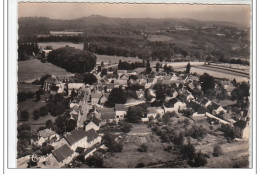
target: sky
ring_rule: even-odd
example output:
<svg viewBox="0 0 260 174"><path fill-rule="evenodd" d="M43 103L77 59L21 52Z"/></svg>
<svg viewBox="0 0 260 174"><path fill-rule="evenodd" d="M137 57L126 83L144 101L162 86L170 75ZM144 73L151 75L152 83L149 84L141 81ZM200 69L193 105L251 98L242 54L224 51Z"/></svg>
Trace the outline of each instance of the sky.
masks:
<svg viewBox="0 0 260 174"><path fill-rule="evenodd" d="M251 10L250 5L206 5L172 4L121 4L87 3L24 3L20 2L18 6L18 13L19 17L37 16L38 17L48 17L52 19L73 19L90 16L91 15L100 15L108 17L133 18L190 18L205 21L219 21L230 22L243 25L250 26Z"/></svg>

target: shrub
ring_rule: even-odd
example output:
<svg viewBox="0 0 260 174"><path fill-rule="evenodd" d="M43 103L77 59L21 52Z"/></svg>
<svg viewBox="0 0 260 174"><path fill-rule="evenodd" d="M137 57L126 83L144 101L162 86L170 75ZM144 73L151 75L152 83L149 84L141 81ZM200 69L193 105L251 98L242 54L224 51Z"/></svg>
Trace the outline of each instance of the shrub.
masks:
<svg viewBox="0 0 260 174"><path fill-rule="evenodd" d="M99 155L92 155L94 156L90 156L90 157L86 159L86 164L90 166L91 167L99 168L103 168L103 158Z"/></svg>
<svg viewBox="0 0 260 174"><path fill-rule="evenodd" d="M58 103L55 104L51 111L51 114L55 116L60 115L65 112L65 108L63 104L58 102Z"/></svg>
<svg viewBox="0 0 260 174"><path fill-rule="evenodd" d="M29 113L26 111L22 111L20 117L21 120L24 121L28 121L29 119Z"/></svg>
<svg viewBox="0 0 260 174"><path fill-rule="evenodd" d="M146 144L142 144L138 149L139 152L147 152L147 145Z"/></svg>
<svg viewBox="0 0 260 174"><path fill-rule="evenodd" d="M195 125L193 125L192 128L189 129L187 133L187 134L193 138L197 139L199 138L203 138L207 133L206 129L204 128L200 125L201 126Z"/></svg>
<svg viewBox="0 0 260 174"><path fill-rule="evenodd" d="M213 151L213 155L215 156L219 156L223 154L223 150L221 146L219 145L215 145Z"/></svg>
<svg viewBox="0 0 260 174"><path fill-rule="evenodd" d="M183 145L183 146L180 152L181 152L182 156L186 159L192 160L195 154L195 149L194 145L190 144L192 143L187 143L189 144Z"/></svg>
<svg viewBox="0 0 260 174"><path fill-rule="evenodd" d="M39 114L39 110L35 109L37 110L34 110L33 115L34 117L33 118L34 120L38 120L40 115Z"/></svg>
<svg viewBox="0 0 260 174"><path fill-rule="evenodd" d="M18 129L18 132L26 130L30 131L31 129L29 124L23 124L19 126L18 125L17 131Z"/></svg>
<svg viewBox="0 0 260 174"><path fill-rule="evenodd" d="M54 147L50 145L48 145L46 146L41 148L42 155L46 155L51 153L52 151L53 149L54 151Z"/></svg>
<svg viewBox="0 0 260 174"><path fill-rule="evenodd" d="M47 115L49 111L49 108L46 106L44 106L40 108L39 111L40 116L42 116L42 117Z"/></svg>
<svg viewBox="0 0 260 174"><path fill-rule="evenodd" d="M136 167L137 168L141 168L145 167L144 163L138 163Z"/></svg>
<svg viewBox="0 0 260 174"><path fill-rule="evenodd" d="M198 167L205 166L207 163L207 155L204 154L200 152L196 153L195 152L193 160L189 160L188 164L189 163L192 167Z"/></svg>
<svg viewBox="0 0 260 174"><path fill-rule="evenodd" d="M19 93L18 94L18 102L24 102L27 98L27 94L25 92L21 92Z"/></svg>

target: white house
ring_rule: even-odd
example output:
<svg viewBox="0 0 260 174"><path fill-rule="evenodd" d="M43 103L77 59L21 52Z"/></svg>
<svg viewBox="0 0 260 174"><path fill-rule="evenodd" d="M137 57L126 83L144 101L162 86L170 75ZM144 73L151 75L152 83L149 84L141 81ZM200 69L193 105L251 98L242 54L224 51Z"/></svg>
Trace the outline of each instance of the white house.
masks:
<svg viewBox="0 0 260 174"><path fill-rule="evenodd" d="M116 117L120 119L121 120L122 118L123 120L127 112L126 108L124 104L115 104L115 107Z"/></svg>
<svg viewBox="0 0 260 174"><path fill-rule="evenodd" d="M87 131L91 129L95 129L93 130L98 131L100 128L101 124L101 120L100 120L94 116L93 118L92 116L92 120L85 126L85 131Z"/></svg>

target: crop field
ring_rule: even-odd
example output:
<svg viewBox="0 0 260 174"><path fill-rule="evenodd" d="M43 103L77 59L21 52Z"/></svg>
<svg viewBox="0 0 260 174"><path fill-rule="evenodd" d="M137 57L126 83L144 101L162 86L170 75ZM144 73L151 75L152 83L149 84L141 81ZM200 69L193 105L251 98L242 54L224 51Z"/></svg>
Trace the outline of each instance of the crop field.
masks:
<svg viewBox="0 0 260 174"><path fill-rule="evenodd" d="M83 43L79 43L63 42L39 42L38 45L40 49L45 49L46 46L50 46L54 49L56 49L67 46L68 44L68 46L83 50L83 45L84 47Z"/></svg>
<svg viewBox="0 0 260 174"><path fill-rule="evenodd" d="M215 69L208 69L200 67L191 67L190 72L192 73L196 73L200 75L204 75L202 74L207 73L212 76L218 78L225 78L231 80L236 79L237 82L244 82L242 81L248 82L249 80L249 78L244 76L245 75L241 75L237 73L225 71L225 73L223 70ZM186 69L184 68L180 68L182 69L178 69L178 71L183 71Z"/></svg>
<svg viewBox="0 0 260 174"><path fill-rule="evenodd" d="M40 60L34 59L33 60L21 61L18 62L18 81L31 81L31 82L47 74L54 75L61 75L72 74L65 70L54 65L50 63L42 63Z"/></svg>
<svg viewBox="0 0 260 174"><path fill-rule="evenodd" d="M114 64L119 62L119 60L124 61L135 62L139 61L137 62L142 62L142 60L137 58L129 57L117 56L101 55L95 54L97 58L97 63L104 61L102 62L107 63L111 62L109 63Z"/></svg>
<svg viewBox="0 0 260 174"><path fill-rule="evenodd" d="M148 38L149 41L156 42L161 42L159 41L164 42L173 41L174 39L174 38L164 35L150 35Z"/></svg>
<svg viewBox="0 0 260 174"><path fill-rule="evenodd" d="M122 152L118 153L115 153L108 157L104 159L104 164L106 167L121 168L125 168L129 167L132 168L136 167L138 163L143 163L147 165L151 163L156 163L160 161L165 162L173 160L178 157L175 154L164 151L164 149L166 145L161 142L158 136L152 134L150 129L149 127L148 129L146 125L133 125L132 129L125 138ZM147 152L139 152L138 149L141 144L146 144L148 148L147 147ZM148 134L146 135L133 135L137 133L140 134Z"/></svg>

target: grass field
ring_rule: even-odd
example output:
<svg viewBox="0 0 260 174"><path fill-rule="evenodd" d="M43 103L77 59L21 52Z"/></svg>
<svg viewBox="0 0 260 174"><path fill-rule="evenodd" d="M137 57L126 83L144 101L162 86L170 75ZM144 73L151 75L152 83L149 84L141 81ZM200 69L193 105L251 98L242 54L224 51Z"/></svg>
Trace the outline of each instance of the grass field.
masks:
<svg viewBox="0 0 260 174"><path fill-rule="evenodd" d="M50 63L42 63L40 60L34 59L30 60L24 61L19 61L18 64L18 81L32 81L43 76L44 75L48 74L53 75L61 75L72 74L65 70L54 65Z"/></svg>
<svg viewBox="0 0 260 174"><path fill-rule="evenodd" d="M132 168L136 167L138 163L143 163L146 165L150 163L156 163L160 161L163 162L173 160L178 157L176 155L163 150L166 145L162 143L157 135L152 134L150 128L143 124L141 125L133 125L133 128L125 138L122 152L118 153L114 153L113 155L109 157L104 159L104 164L106 167L119 168ZM146 152L139 152L138 149L141 144L146 144L148 148ZM137 133L142 134L148 134L146 135L132 135Z"/></svg>
<svg viewBox="0 0 260 174"><path fill-rule="evenodd" d="M68 44L68 46L83 50L83 45L84 47L83 43L79 43L63 42L39 42L38 45L40 49L44 49L46 46L50 46L54 49L56 49L67 46Z"/></svg>

